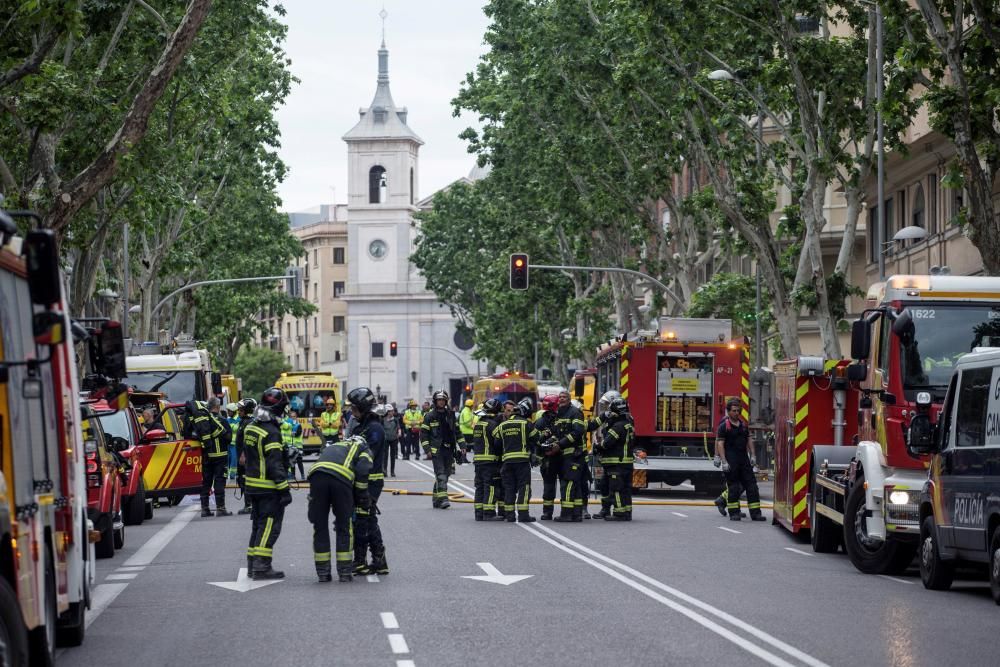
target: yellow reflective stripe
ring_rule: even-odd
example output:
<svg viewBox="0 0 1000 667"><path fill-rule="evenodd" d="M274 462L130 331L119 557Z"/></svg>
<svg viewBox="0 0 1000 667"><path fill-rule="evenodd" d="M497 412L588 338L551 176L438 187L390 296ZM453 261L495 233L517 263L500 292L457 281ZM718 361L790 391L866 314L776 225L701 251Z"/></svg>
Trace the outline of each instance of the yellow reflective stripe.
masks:
<svg viewBox="0 0 1000 667"><path fill-rule="evenodd" d="M264 451L266 452L276 450L283 450L283 443L272 443L274 442L264 445Z"/></svg>
<svg viewBox="0 0 1000 667"><path fill-rule="evenodd" d="M266 521L265 528L261 541L259 546L264 547L262 546L267 544L271 531L273 524L273 517L268 517Z"/></svg>
<svg viewBox="0 0 1000 667"><path fill-rule="evenodd" d="M331 552L324 552L320 553L314 553L314 562L329 562L331 559Z"/></svg>
<svg viewBox="0 0 1000 667"><path fill-rule="evenodd" d="M375 481L384 480L385 476L384 477L384 473L377 473L373 474L369 474L369 480L371 481Z"/></svg>
<svg viewBox="0 0 1000 667"><path fill-rule="evenodd" d="M354 471L342 464L338 463L322 461L317 461L309 471L310 476L316 469L325 470L331 470L345 476L349 481L353 481L355 477Z"/></svg>

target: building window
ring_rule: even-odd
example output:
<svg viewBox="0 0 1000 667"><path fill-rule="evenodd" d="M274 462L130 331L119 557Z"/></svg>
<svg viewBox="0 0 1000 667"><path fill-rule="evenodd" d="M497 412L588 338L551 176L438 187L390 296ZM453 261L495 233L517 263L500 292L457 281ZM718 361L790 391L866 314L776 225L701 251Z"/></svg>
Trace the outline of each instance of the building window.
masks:
<svg viewBox="0 0 1000 667"><path fill-rule="evenodd" d="M883 235L882 239L884 244L891 244L893 233L894 200L891 198L885 200L884 205L885 206L884 213ZM886 254L892 254L893 248L892 244L883 246L887 250Z"/></svg>
<svg viewBox="0 0 1000 667"><path fill-rule="evenodd" d="M286 357L286 358L288 366L291 367L292 362L291 357L290 355Z"/></svg>
<svg viewBox="0 0 1000 667"><path fill-rule="evenodd" d="M927 230L930 235L937 233L938 211L938 181L936 173L928 175L928 190L929 200L927 220Z"/></svg>
<svg viewBox="0 0 1000 667"><path fill-rule="evenodd" d="M309 298L309 284L307 281L304 285L305 292L304 297L307 301Z"/></svg>
<svg viewBox="0 0 1000 667"><path fill-rule="evenodd" d="M345 283L342 281L334 281L333 286L334 298L339 298L343 294L345 287Z"/></svg>
<svg viewBox="0 0 1000 667"><path fill-rule="evenodd" d="M318 249L314 249L313 252L313 265L314 267L318 267L318 261L319 263L318 254Z"/></svg>
<svg viewBox="0 0 1000 667"><path fill-rule="evenodd" d="M926 226L925 211L925 204L924 191L922 185L918 183L916 187L913 202L911 217L911 225L923 228Z"/></svg>
<svg viewBox="0 0 1000 667"><path fill-rule="evenodd" d="M313 302L318 302L319 298L318 282L314 282L313 285L313 290L314 294L313 298Z"/></svg>
<svg viewBox="0 0 1000 667"><path fill-rule="evenodd" d="M899 214L898 225L894 225L891 229L893 230L892 234L908 225L907 206L907 195L905 190L899 190L896 197L899 203ZM891 240L892 236L888 236L886 240Z"/></svg>
<svg viewBox="0 0 1000 667"><path fill-rule="evenodd" d="M296 336L300 336L300 324L299 320L296 320L295 325L296 323L295 332Z"/></svg>
<svg viewBox="0 0 1000 667"><path fill-rule="evenodd" d="M333 247L333 264L345 264L345 247Z"/></svg>
<svg viewBox="0 0 1000 667"><path fill-rule="evenodd" d="M318 328L318 316L314 318L314 336L318 336L319 335Z"/></svg>
<svg viewBox="0 0 1000 667"><path fill-rule="evenodd" d="M290 322L286 324L287 328L286 335L286 340L290 340L291 338L291 324Z"/></svg>
<svg viewBox="0 0 1000 667"><path fill-rule="evenodd" d="M335 350L335 361L341 361L341 353L338 349L336 352Z"/></svg>
<svg viewBox="0 0 1000 667"><path fill-rule="evenodd" d="M319 352L314 352L314 370L319 370L318 353Z"/></svg>
<svg viewBox="0 0 1000 667"><path fill-rule="evenodd" d="M299 370L299 354L295 354L295 363L294 368L295 370Z"/></svg>
<svg viewBox="0 0 1000 667"><path fill-rule="evenodd" d="M345 316L333 316L333 331L336 333L340 333L344 331L345 327Z"/></svg>
<svg viewBox="0 0 1000 667"><path fill-rule="evenodd" d="M877 236L878 212L878 206L874 206L868 210L867 225L869 241L869 262L876 263L878 259L877 251Z"/></svg>
<svg viewBox="0 0 1000 667"><path fill-rule="evenodd" d="M384 346L383 342L371 342L371 358L384 358Z"/></svg>
<svg viewBox="0 0 1000 667"><path fill-rule="evenodd" d="M953 221L960 215L963 203L963 190L960 188L952 188L951 191L949 213L949 220Z"/></svg>
<svg viewBox="0 0 1000 667"><path fill-rule="evenodd" d="M369 172L369 204L385 203L386 199L387 183L387 178L386 171L382 166L376 165L371 168Z"/></svg>
<svg viewBox="0 0 1000 667"><path fill-rule="evenodd" d="M415 203L414 175L414 170L411 166L409 175L410 177L409 189L410 193L410 203L411 205Z"/></svg>

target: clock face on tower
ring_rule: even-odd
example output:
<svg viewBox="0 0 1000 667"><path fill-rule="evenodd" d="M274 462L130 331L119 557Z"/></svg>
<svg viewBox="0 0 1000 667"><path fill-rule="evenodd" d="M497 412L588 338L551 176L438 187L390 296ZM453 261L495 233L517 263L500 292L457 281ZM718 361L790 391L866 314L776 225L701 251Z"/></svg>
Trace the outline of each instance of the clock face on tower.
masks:
<svg viewBox="0 0 1000 667"><path fill-rule="evenodd" d="M371 257L375 259L382 259L386 255L388 248L387 243L383 240L379 239L375 239L368 245L368 252Z"/></svg>

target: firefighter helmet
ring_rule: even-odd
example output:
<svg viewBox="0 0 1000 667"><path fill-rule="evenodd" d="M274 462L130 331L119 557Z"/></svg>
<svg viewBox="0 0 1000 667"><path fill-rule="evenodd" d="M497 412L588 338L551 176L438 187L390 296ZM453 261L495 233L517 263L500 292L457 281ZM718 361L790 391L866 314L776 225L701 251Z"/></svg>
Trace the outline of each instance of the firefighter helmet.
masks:
<svg viewBox="0 0 1000 667"><path fill-rule="evenodd" d="M533 402L529 397L525 397L518 402L516 408L521 417L529 418L534 410Z"/></svg>
<svg viewBox="0 0 1000 667"><path fill-rule="evenodd" d="M483 403L482 407L482 411L486 414L492 415L496 415L503 408L499 400L495 398L489 398Z"/></svg>
<svg viewBox="0 0 1000 667"><path fill-rule="evenodd" d="M288 399L284 391L276 387L272 387L263 392L259 407L268 411L274 416L280 416L284 414L289 404Z"/></svg>
<svg viewBox="0 0 1000 667"><path fill-rule="evenodd" d="M257 404L256 400L249 398L244 398L237 403L237 409L241 411L247 415L252 415L257 408Z"/></svg>
<svg viewBox="0 0 1000 667"><path fill-rule="evenodd" d="M551 394L544 397L541 402L542 409L548 412L554 412L558 409L559 403L559 396Z"/></svg>
<svg viewBox="0 0 1000 667"><path fill-rule="evenodd" d="M450 400L449 394L444 390L440 390L433 393L432 400L435 402L439 400L443 400L448 401Z"/></svg>
<svg viewBox="0 0 1000 667"><path fill-rule="evenodd" d="M356 407L362 414L366 414L372 411L376 404L376 398L372 391L366 387L358 387L347 394L347 399L351 406Z"/></svg>
<svg viewBox="0 0 1000 667"><path fill-rule="evenodd" d="M624 398L617 398L612 400L609 406L609 411L614 414L619 415L623 415L629 413L629 407Z"/></svg>

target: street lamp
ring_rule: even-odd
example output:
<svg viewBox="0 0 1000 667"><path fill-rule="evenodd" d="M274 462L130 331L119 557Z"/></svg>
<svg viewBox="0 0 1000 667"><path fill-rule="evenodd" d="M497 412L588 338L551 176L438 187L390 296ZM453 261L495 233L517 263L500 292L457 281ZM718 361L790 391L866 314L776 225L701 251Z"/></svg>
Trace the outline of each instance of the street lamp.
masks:
<svg viewBox="0 0 1000 667"><path fill-rule="evenodd" d="M372 382L372 350L371 335L370 328L366 325L361 325L362 329L366 330L367 334L369 349L369 361L368 386L370 390Z"/></svg>

